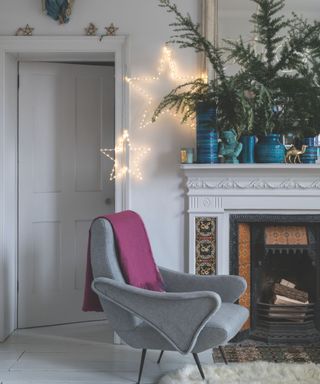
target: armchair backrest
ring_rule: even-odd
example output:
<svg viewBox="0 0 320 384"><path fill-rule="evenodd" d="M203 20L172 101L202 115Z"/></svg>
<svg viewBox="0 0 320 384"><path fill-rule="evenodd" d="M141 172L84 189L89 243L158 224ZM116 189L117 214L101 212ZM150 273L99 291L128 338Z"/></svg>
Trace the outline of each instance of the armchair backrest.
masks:
<svg viewBox="0 0 320 384"><path fill-rule="evenodd" d="M108 220L102 219L96 219L91 227L91 259L93 275L94 278L101 277L106 277L126 284L119 265L113 230L111 225ZM130 313L118 306L106 300L101 300L102 306L107 317L115 331L126 331L135 328L141 321Z"/></svg>

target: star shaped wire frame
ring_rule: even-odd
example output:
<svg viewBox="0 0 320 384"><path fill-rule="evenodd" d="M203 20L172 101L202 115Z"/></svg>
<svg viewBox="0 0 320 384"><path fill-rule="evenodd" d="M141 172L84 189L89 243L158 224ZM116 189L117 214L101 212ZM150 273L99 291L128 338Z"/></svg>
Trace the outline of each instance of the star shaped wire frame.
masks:
<svg viewBox="0 0 320 384"><path fill-rule="evenodd" d="M100 149L101 153L109 159L115 163L110 174L109 180L111 181L117 179L124 177L127 173L139 180L143 180L143 178L141 170L140 165L144 157L150 152L150 148L144 147L136 147L131 144L128 131L126 129L122 135L119 139L114 149ZM135 154L132 157L132 166L128 167L127 165L121 166L117 158L119 154L131 153L131 152Z"/></svg>
<svg viewBox="0 0 320 384"><path fill-rule="evenodd" d="M170 78L175 81L180 82L191 82L198 78L202 78L207 81L207 74L201 74L194 76L180 75L178 71L178 66L176 61L172 57L172 50L165 46L162 51L162 55L158 69L157 73L153 76L137 77L126 77L126 81L130 84L130 86L134 89L145 98L146 102L146 106L142 114L142 117L139 124L139 129L145 128L151 124L152 124L151 118L149 118L151 114L150 112L151 108L155 109L156 107L154 97L150 93L146 91L144 87L138 84L140 81L149 82L155 81L156 82L161 81L164 74L168 72ZM175 118L179 118L179 115L173 110L167 109L162 112L162 114L168 114ZM195 124L193 119L191 119L185 124L194 129L195 128Z"/></svg>

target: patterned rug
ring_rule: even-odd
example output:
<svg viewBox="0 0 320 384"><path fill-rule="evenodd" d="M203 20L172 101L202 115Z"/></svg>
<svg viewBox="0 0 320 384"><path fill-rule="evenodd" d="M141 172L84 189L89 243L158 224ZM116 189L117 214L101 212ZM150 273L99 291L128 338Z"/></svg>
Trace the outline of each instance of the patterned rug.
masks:
<svg viewBox="0 0 320 384"><path fill-rule="evenodd" d="M263 361L279 363L313 363L320 364L320 345L308 346L276 346L242 345L239 344L235 345L228 345L224 347L225 355L229 363L246 362ZM219 363L224 362L223 358L218 348L213 348L213 356L214 362Z"/></svg>
<svg viewBox="0 0 320 384"><path fill-rule="evenodd" d="M160 379L159 384L249 384L319 384L320 380L320 366L311 363L307 364L281 364L265 362L254 362L250 363L244 363L225 365L216 365L214 364L203 366L203 368L206 379L207 380L203 381L196 366L189 365L177 371L170 372Z"/></svg>

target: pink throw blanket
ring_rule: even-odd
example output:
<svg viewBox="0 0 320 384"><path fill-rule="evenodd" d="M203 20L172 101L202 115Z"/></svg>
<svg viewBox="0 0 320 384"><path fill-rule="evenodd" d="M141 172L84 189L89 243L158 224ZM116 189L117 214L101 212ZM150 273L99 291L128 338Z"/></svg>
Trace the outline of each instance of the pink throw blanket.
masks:
<svg viewBox="0 0 320 384"><path fill-rule="evenodd" d="M140 216L136 213L132 211L125 211L108 215L96 218L107 219L111 224L113 229L118 252L118 260L123 275L126 282L131 285L137 287L155 291L164 291L164 284L159 271L154 261L148 236L143 222ZM83 306L82 311L103 311L98 296L91 290L91 285L93 278L90 250L91 234L91 229L89 235L87 257L87 265L85 286Z"/></svg>

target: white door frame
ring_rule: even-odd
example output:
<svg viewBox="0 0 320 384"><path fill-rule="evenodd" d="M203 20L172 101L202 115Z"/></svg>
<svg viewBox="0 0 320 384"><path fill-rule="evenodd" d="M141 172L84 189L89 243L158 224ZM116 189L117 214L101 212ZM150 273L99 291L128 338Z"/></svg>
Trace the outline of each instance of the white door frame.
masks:
<svg viewBox="0 0 320 384"><path fill-rule="evenodd" d="M100 42L99 37L79 36L34 36L30 37L18 36L0 36L0 343L17 327L17 254L18 234L17 230L18 210L18 148L17 144L18 136L17 102L18 98L17 86L18 62L23 60L70 61L84 61L88 62L107 61L112 57L115 63L115 138L119 137L125 129L129 129L129 89L125 77L127 76L129 44L127 36L104 37ZM115 211L128 209L130 205L130 180L129 176L115 181ZM128 165L129 159L124 157L120 154L117 159L118 163Z"/></svg>

